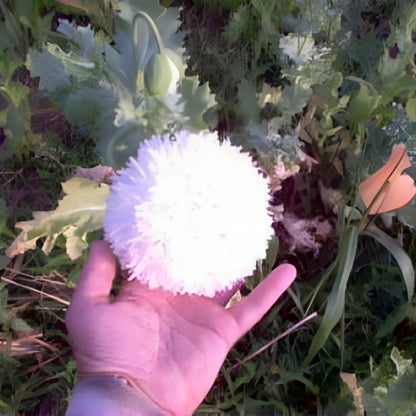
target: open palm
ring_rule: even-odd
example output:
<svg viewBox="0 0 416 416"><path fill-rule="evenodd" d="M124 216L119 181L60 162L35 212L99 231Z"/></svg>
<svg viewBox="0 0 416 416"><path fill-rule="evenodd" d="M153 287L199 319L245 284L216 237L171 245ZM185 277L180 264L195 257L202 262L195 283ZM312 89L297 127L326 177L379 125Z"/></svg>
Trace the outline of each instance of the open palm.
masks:
<svg viewBox="0 0 416 416"><path fill-rule="evenodd" d="M70 307L67 314L67 324L80 374L114 374L123 376L139 391L143 392L162 409L172 415L190 415L197 408L211 387L226 356L233 344L259 320L290 285L296 276L296 269L290 264L280 265L248 296L231 308L226 309L211 299L195 295L176 295L164 290L152 290L137 281L125 283L120 294L110 302L109 294L116 270L116 261L111 251L103 241L97 241L92 244L90 256L83 270Z"/></svg>

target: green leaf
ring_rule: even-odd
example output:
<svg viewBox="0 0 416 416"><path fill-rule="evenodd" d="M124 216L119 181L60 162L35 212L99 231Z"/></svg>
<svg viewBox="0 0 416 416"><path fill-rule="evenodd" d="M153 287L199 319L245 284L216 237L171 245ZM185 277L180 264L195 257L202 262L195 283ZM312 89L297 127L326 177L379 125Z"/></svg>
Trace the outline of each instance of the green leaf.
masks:
<svg viewBox="0 0 416 416"><path fill-rule="evenodd" d="M5 89L8 96L10 100L13 104L15 107L19 107L24 99L26 98L30 90L28 87L20 83L11 81L6 84L6 88Z"/></svg>
<svg viewBox="0 0 416 416"><path fill-rule="evenodd" d="M202 117L205 111L216 104L215 97L210 91L208 83L205 83L199 86L199 81L196 76L194 77L187 77L182 80L182 84L181 93L182 97L178 97L179 99L178 104L185 106L181 114L190 121L186 123L190 129L205 129L206 125Z"/></svg>
<svg viewBox="0 0 416 416"><path fill-rule="evenodd" d="M411 314L411 305L408 303L406 303L401 305L397 308L391 313L387 316L379 327L375 336L375 339L379 339L384 337L393 332L397 325L401 322Z"/></svg>
<svg viewBox="0 0 416 416"><path fill-rule="evenodd" d="M307 366L325 343L332 330L341 318L344 310L346 288L349 276L353 266L357 246L358 236L356 227L349 227L346 231L344 236L340 241L339 252L336 260L337 264L337 273L334 284L328 297L327 302L327 306L321 323L313 339L307 356L302 365Z"/></svg>
<svg viewBox="0 0 416 416"><path fill-rule="evenodd" d="M59 29L66 36L65 41L58 44L48 43L46 52L29 51L29 67L33 76L40 76L41 86L48 89L48 93L59 102L69 122L79 124L86 128L97 143L97 150L104 158L105 162L115 168L121 168L128 157L136 153L140 143L144 139L156 134L174 133L181 130L199 130L208 128L202 116L216 101L207 84L200 85L197 77L184 78L184 74L186 66L182 57L184 32L177 31L180 23L178 19L179 9L175 7L165 9L156 1L134 0L120 2L120 12L115 17L116 31L111 39L100 32L95 33L91 28L78 27L64 22L60 24ZM141 11L149 14L156 24L165 47L165 51L173 65L174 82L163 96L151 97L145 88L137 88L136 83L138 64L144 65L155 52L154 38L141 30L139 24L136 33L132 33L132 24L134 16Z"/></svg>
<svg viewBox="0 0 416 416"><path fill-rule="evenodd" d="M397 378L399 378L403 376L407 370L412 369L413 369L412 361L414 360L410 359L407 359L403 358L399 350L396 346L393 346L390 356L391 359L394 363L396 367L397 374Z"/></svg>
<svg viewBox="0 0 416 416"><path fill-rule="evenodd" d="M282 91L282 95L279 104L284 110L290 113L297 113L301 111L306 105L312 93L311 88L303 86L296 82L294 82L289 86L285 87Z"/></svg>
<svg viewBox="0 0 416 416"><path fill-rule="evenodd" d="M374 225L370 225L366 230L362 232L363 235L367 235L372 237L387 249L393 255L399 266L403 276L404 281L406 286L408 297L408 301L411 302L414 292L414 287L415 271L411 260L407 253L398 244L395 240L386 234Z"/></svg>
<svg viewBox="0 0 416 416"><path fill-rule="evenodd" d="M255 377L256 373L257 365L255 362L250 362L250 361L243 364L240 369L239 376L235 381L233 384L233 391L237 390L238 387L242 385L247 384Z"/></svg>
<svg viewBox="0 0 416 416"><path fill-rule="evenodd" d="M7 416L11 416L15 414L14 407L13 409L12 405L7 403L1 399L0 400L0 411L2 415Z"/></svg>
<svg viewBox="0 0 416 416"><path fill-rule="evenodd" d="M65 0L65 5L60 5L59 10L56 0L53 5L55 7L64 14L71 15L75 12L71 7L79 8L75 13L81 13L79 9L85 12L93 27L102 27L107 33L111 33L114 29L114 10L119 10L118 0L106 0L102 1L82 0Z"/></svg>
<svg viewBox="0 0 416 416"><path fill-rule="evenodd" d="M258 122L260 110L259 106L257 102L256 92L253 86L246 79L242 79L238 85L238 91L237 95L238 99L238 107L239 111L244 117L245 121L252 121L256 123Z"/></svg>
<svg viewBox="0 0 416 416"><path fill-rule="evenodd" d="M74 177L61 185L66 195L59 203L58 207L55 211L39 212L33 212L34 220L17 223L15 227L23 230L6 251L6 255L11 258L28 250L36 247L36 242L39 238L46 237L42 249L47 255L51 251L58 236L62 234L66 237L66 250L69 257L73 260L81 256L82 252L88 245L86 241L87 233L101 228L106 205L105 199L109 194L109 187L105 184L99 184L94 181L78 177Z"/></svg>
<svg viewBox="0 0 416 416"><path fill-rule="evenodd" d="M378 127L382 128L390 124L393 120L396 114L394 107L389 103L387 104L379 104L376 109L372 112L372 118L374 118L376 123Z"/></svg>
<svg viewBox="0 0 416 416"><path fill-rule="evenodd" d="M10 321L10 328L11 330L16 332L19 331L33 331L34 328L33 328L24 320L20 318L16 317L12 317Z"/></svg>
<svg viewBox="0 0 416 416"><path fill-rule="evenodd" d="M399 55L398 59L392 59L389 55L388 49L386 49L377 66L377 71L381 79L381 84L386 86L393 82L397 81L403 74L405 67L408 63L402 60Z"/></svg>
<svg viewBox="0 0 416 416"><path fill-rule="evenodd" d="M6 205L5 201L1 198L0 199L0 235L6 226L6 223L10 213L9 210Z"/></svg>
<svg viewBox="0 0 416 416"><path fill-rule="evenodd" d="M269 242L268 247L266 250L266 275L267 275L273 270L279 250L279 238L275 235Z"/></svg>
<svg viewBox="0 0 416 416"><path fill-rule="evenodd" d="M11 107L7 114L7 127L10 131L11 134L8 138L12 139L13 142L8 143L14 148L13 150L17 149L19 145L24 140L25 134L30 128L30 121L31 113L28 107L22 105L17 108Z"/></svg>
<svg viewBox="0 0 416 416"><path fill-rule="evenodd" d="M279 6L282 7L281 3L286 3L297 8L291 13L287 13L284 17L286 27L290 27L292 32L306 34L321 32L326 32L328 35L337 30L341 25L341 16L340 9L337 2L329 2L325 0L298 0L295 2L278 2ZM264 8L264 13L270 13L269 1L256 0L256 3L262 3Z"/></svg>
<svg viewBox="0 0 416 416"><path fill-rule="evenodd" d="M349 101L348 106L348 110L350 114L351 120L356 123L361 123L366 122L369 118L371 113L377 106L380 99L379 95L373 86L367 82L361 79L354 77L347 77L347 79L357 82L359 84L359 88L352 95Z"/></svg>
<svg viewBox="0 0 416 416"><path fill-rule="evenodd" d="M415 121L416 119L416 98L409 98L406 104L406 111L411 121Z"/></svg>
<svg viewBox="0 0 416 416"><path fill-rule="evenodd" d="M64 65L59 58L59 57L46 50L41 52L35 49L30 49L27 59L27 66L29 67L32 76L39 77L39 90L46 90L50 92L65 86L70 85L70 79Z"/></svg>
<svg viewBox="0 0 416 416"><path fill-rule="evenodd" d="M252 15L252 11L250 7L246 5L240 5L236 11L232 14L230 20L228 24L224 30L224 36L229 42L233 43L242 38L247 31L247 27L251 26L250 24L253 18Z"/></svg>
<svg viewBox="0 0 416 416"><path fill-rule="evenodd" d="M0 313L2 313L3 309L7 307L8 301L8 294L7 283L3 282L5 281L0 281Z"/></svg>
<svg viewBox="0 0 416 416"><path fill-rule="evenodd" d="M0 255L0 270L3 270L9 263L11 259L8 257L4 255Z"/></svg>
<svg viewBox="0 0 416 416"><path fill-rule="evenodd" d="M280 381L282 384L286 385L290 382L294 380L304 384L309 390L316 394L318 393L319 389L319 388L315 385L303 375L301 371L287 371L282 368L279 369L279 374L281 378Z"/></svg>

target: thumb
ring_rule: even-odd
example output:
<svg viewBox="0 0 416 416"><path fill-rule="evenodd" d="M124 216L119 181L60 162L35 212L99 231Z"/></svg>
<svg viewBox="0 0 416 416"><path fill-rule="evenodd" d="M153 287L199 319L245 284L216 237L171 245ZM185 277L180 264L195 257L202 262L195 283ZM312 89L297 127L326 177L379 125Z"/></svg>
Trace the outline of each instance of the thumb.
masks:
<svg viewBox="0 0 416 416"><path fill-rule="evenodd" d="M296 278L296 268L290 264L282 264L275 269L247 296L234 306L228 310L238 324L241 332L240 337L244 334L260 320L282 294L286 291Z"/></svg>
<svg viewBox="0 0 416 416"><path fill-rule="evenodd" d="M116 261L112 252L107 243L101 240L98 240L91 243L90 253L88 259L83 268L80 274L79 280L73 296L73 302L79 300L102 300L107 302L115 275L116 271Z"/></svg>

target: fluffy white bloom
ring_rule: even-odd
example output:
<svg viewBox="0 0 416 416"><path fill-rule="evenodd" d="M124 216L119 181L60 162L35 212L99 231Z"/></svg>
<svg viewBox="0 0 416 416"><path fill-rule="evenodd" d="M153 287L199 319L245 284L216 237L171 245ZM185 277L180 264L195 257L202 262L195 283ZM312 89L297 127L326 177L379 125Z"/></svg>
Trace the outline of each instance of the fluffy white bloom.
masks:
<svg viewBox="0 0 416 416"><path fill-rule="evenodd" d="M137 158L129 158L126 168L119 171L114 177L104 221L105 238L109 242L123 269L127 270L131 279L137 279L153 288L161 287L176 293L194 293L211 297L217 292L230 288L238 281L251 274L256 265L256 260L264 257L268 239L272 236L271 219L267 212L269 194L267 182L252 164L250 156L226 141L220 145L216 135L210 133L192 134L182 131L172 141L167 137L154 137L144 142L139 149Z"/></svg>

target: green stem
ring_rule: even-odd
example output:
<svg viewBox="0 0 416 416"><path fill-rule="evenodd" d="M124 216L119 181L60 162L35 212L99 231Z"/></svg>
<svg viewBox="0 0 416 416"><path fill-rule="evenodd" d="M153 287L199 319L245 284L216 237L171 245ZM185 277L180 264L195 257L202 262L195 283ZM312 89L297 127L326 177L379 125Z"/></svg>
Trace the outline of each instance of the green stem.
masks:
<svg viewBox="0 0 416 416"><path fill-rule="evenodd" d="M164 46L158 30L156 25L153 20L146 12L142 11L140 11L134 16L133 23L133 33L137 32L136 31L136 25L139 18L144 18L147 22L151 28L155 37L158 47L159 53L162 53L164 49ZM134 50L137 45L134 45L133 54Z"/></svg>
<svg viewBox="0 0 416 416"><path fill-rule="evenodd" d="M164 46L159 32L156 25L151 17L144 11L140 11L134 16L133 21L133 57L134 71L136 78L140 68L140 63L137 62L136 50L138 46L138 40L136 35L137 31L137 23L140 18L144 18L151 28L156 40L159 53L160 55L164 50Z"/></svg>

